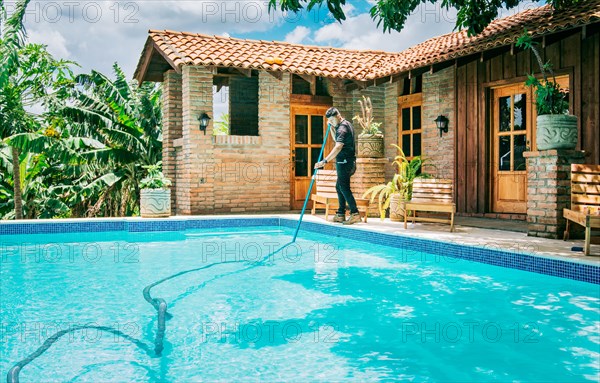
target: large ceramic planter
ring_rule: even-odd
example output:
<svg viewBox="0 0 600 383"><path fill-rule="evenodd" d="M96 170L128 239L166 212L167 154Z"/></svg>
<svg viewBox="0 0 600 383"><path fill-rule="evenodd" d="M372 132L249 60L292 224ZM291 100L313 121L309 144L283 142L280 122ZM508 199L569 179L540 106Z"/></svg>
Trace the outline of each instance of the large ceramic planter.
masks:
<svg viewBox="0 0 600 383"><path fill-rule="evenodd" d="M362 158L380 158L384 157L384 140L383 135L367 135L359 136L357 142L357 157Z"/></svg>
<svg viewBox="0 0 600 383"><path fill-rule="evenodd" d="M403 199L399 193L393 193L390 198L390 220L396 222L403 222L404 220L405 211L402 206Z"/></svg>
<svg viewBox="0 0 600 383"><path fill-rule="evenodd" d="M141 217L148 218L154 218L169 217L171 213L171 193L170 189L141 189L140 208Z"/></svg>
<svg viewBox="0 0 600 383"><path fill-rule="evenodd" d="M541 115L537 117L537 124L536 141L538 150L563 149L575 149L578 142L578 138L577 115Z"/></svg>

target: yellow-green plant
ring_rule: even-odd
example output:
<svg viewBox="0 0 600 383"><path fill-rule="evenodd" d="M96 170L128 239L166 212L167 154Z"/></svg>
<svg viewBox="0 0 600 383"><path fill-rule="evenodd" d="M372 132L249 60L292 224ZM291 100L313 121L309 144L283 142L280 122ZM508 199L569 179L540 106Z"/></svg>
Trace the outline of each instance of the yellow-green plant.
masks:
<svg viewBox="0 0 600 383"><path fill-rule="evenodd" d="M412 192L414 179L418 177L428 177L428 174L420 174L421 168L425 160L418 155L409 160L405 155L402 149L398 145L393 145L399 152L392 164L398 167L398 170L389 183L373 186L364 193L362 198L370 198L371 204L378 198L378 206L382 221L385 217L386 211L389 207L392 194L399 194L401 200L408 201L412 198Z"/></svg>
<svg viewBox="0 0 600 383"><path fill-rule="evenodd" d="M375 135L383 133L379 129L382 123L377 123L373 122L373 109L370 97L362 96L364 100L359 100L358 102L361 108L361 115L357 115L353 117L353 120L358 122L362 129L362 130L359 136L371 135Z"/></svg>

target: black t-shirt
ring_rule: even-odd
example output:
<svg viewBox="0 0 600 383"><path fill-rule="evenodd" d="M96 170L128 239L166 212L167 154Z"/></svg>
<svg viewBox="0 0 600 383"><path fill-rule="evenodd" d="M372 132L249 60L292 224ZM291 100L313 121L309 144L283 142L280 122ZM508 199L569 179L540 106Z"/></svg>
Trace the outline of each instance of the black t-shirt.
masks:
<svg viewBox="0 0 600 383"><path fill-rule="evenodd" d="M337 128L336 131L336 141L344 144L343 148L336 158L336 162L344 162L345 160L348 162L352 162L356 160L355 152L354 129L351 123L347 120L343 120Z"/></svg>

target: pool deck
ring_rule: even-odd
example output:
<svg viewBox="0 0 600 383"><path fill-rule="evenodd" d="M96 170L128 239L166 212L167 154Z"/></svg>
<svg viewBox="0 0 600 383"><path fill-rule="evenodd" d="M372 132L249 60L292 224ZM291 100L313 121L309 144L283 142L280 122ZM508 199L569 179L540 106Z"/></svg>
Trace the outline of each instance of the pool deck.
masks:
<svg viewBox="0 0 600 383"><path fill-rule="evenodd" d="M455 232L449 232L449 225L444 224L424 223L408 224L408 229L404 229L403 222L393 222L388 219L382 221L378 218L369 218L368 223L358 223L347 227L352 229L372 231L434 240L465 245L476 246L534 255L549 258L555 258L600 266L600 245L591 244L591 256L584 256L582 251L572 251L573 247L583 248L583 239L578 239L566 241L532 237L528 237L526 231L526 223L522 221L512 221L478 218L456 217ZM266 214L243 214L188 216L179 216L168 218L172 220L214 219L235 218L258 218L275 217L292 220L299 220L300 214L295 213L270 213ZM138 217L122 218L74 219L7 221L0 222L0 225L4 224L66 222L130 221L146 221ZM344 226L338 223L326 222L323 215L315 215L305 214L304 221L329 225Z"/></svg>
<svg viewBox="0 0 600 383"><path fill-rule="evenodd" d="M582 251L571 251L573 247L583 248L583 239L565 241L526 236L526 223L522 221L510 221L480 218L457 217L454 232L450 233L450 226L446 224L426 223L410 223L405 231L403 222L393 222L388 219L382 221L378 218L369 218L367 223L351 225L352 228L410 236L465 245L483 246L505 250L518 253L526 253L546 257L557 258L596 265L600 265L600 245L591 244L591 256L584 256ZM310 216L306 215L304 219L308 221L338 225L333 223L325 222L323 215ZM281 215L291 219L297 219L300 215ZM493 230L492 227L499 227Z"/></svg>

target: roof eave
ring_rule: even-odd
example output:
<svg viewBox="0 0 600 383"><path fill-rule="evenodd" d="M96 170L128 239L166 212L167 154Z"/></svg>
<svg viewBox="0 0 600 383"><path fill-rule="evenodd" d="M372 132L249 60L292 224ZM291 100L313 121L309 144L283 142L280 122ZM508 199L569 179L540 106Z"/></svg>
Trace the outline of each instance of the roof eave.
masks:
<svg viewBox="0 0 600 383"><path fill-rule="evenodd" d="M138 84L141 84L145 81L147 81L147 77L148 69L152 61L153 54L157 52L166 63L173 69L178 73L181 73L181 68L173 62L163 50L158 47L152 36L148 36L141 55L139 60L133 77L138 81Z"/></svg>

